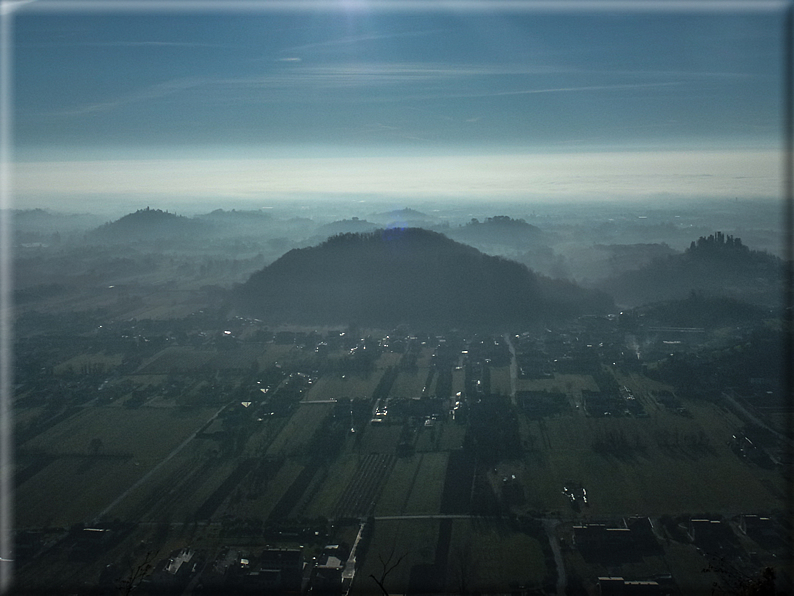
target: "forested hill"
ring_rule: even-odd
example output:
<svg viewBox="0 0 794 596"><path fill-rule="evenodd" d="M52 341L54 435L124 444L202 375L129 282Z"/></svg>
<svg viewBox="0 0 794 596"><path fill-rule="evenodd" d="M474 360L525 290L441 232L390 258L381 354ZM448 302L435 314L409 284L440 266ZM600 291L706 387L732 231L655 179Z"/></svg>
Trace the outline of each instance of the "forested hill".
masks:
<svg viewBox="0 0 794 596"><path fill-rule="evenodd" d="M315 247L292 250L266 268L256 273L236 291L237 302L242 310L268 320L332 324L353 322L374 326L404 323L440 326L486 326L519 324L551 318L606 311L612 307L611 299L600 293L587 291L569 283L554 282L536 275L523 265L497 257L489 256L437 233L417 228L393 228L369 233L338 235Z"/></svg>
<svg viewBox="0 0 794 596"><path fill-rule="evenodd" d="M463 227L446 229L444 233L451 238L468 243L486 245L505 245L517 248L522 248L543 240L544 234L541 229L521 219L516 219L506 216L496 216L488 218L481 222L477 219L473 219Z"/></svg>
<svg viewBox="0 0 794 596"><path fill-rule="evenodd" d="M683 298L694 291L707 296L721 296L766 306L779 306L782 295L783 263L779 258L766 252L751 250L737 238L717 232L707 237L701 237L692 243L684 253L656 260L640 269L628 272L604 282L600 287L615 297L619 304L629 306Z"/></svg>
<svg viewBox="0 0 794 596"><path fill-rule="evenodd" d="M149 241L155 239L177 239L184 240L198 237L211 229L209 224L165 211L147 207L124 216L97 228L87 235L89 240L97 240L105 242L122 242Z"/></svg>

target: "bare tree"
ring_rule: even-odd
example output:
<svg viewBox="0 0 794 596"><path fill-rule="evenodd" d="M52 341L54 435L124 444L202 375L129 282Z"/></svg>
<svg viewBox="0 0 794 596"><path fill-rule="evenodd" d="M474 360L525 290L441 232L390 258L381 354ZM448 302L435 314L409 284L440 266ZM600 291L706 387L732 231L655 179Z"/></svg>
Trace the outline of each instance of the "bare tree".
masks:
<svg viewBox="0 0 794 596"><path fill-rule="evenodd" d="M382 567L382 571L379 579L373 574L369 575L378 585L384 596L389 596L389 592L385 588L384 583L388 574L396 568L408 554L407 552L403 554L393 563L391 562L394 556L395 547L393 546L389 556L384 560L383 556L379 554L378 557Z"/></svg>
<svg viewBox="0 0 794 596"><path fill-rule="evenodd" d="M130 567L129 574L124 578L117 582L117 586L121 595L128 596L154 568L153 562L156 556L156 552L148 551L145 556L144 560L136 567Z"/></svg>

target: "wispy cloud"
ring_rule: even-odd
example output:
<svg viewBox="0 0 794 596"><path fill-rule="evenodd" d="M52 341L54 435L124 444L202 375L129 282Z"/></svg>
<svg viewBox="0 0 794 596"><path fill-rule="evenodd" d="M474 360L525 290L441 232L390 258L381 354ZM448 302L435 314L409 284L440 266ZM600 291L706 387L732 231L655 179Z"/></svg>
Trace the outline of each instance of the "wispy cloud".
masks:
<svg viewBox="0 0 794 596"><path fill-rule="evenodd" d="M428 30L410 31L394 33L374 33L351 36L345 36L324 41L286 47L280 50L281 53L291 53L309 50L324 50L350 46L361 43L366 42L397 38L414 37L418 37L436 34L441 30L438 29Z"/></svg>
<svg viewBox="0 0 794 596"><path fill-rule="evenodd" d="M111 111L123 106L139 103L172 95L197 86L204 84L205 80L197 78L181 78L150 86L137 92L122 96L109 101L92 103L55 112L56 115L73 116L80 116L95 113Z"/></svg>
<svg viewBox="0 0 794 596"><path fill-rule="evenodd" d="M625 84L603 85L577 86L571 87L554 87L518 90L502 91L489 91L469 93L455 95L455 97L492 97L518 95L525 95L551 93L580 92L593 91L606 91L647 88L650 87L664 87L681 85L679 82L659 82L657 83L637 83Z"/></svg>
<svg viewBox="0 0 794 596"><path fill-rule="evenodd" d="M209 48L232 47L227 45L198 42L183 42L150 40L152 41L132 41L118 40L99 42L101 41L73 41L61 39L53 39L44 43L30 43L22 41L16 44L20 47L41 47L45 48L68 47L81 47L134 48L194 48L205 47Z"/></svg>

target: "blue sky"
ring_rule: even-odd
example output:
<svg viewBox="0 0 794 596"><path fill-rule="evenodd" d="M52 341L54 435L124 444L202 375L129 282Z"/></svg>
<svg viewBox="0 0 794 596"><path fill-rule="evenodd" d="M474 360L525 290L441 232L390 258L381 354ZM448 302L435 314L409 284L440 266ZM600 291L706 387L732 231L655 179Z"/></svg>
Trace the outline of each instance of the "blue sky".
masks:
<svg viewBox="0 0 794 596"><path fill-rule="evenodd" d="M320 194L324 191L418 195L499 193L520 199L528 194L571 197L676 194L771 196L778 192L781 136L781 13L773 3L757 9L659 10L573 10L547 12L527 2L525 10L472 9L472 3L414 4L419 10L391 10L388 3L341 0L305 10L242 10L122 12L43 10L35 2L17 13L14 28L16 189L19 202L71 194L188 196L209 188L226 196Z"/></svg>

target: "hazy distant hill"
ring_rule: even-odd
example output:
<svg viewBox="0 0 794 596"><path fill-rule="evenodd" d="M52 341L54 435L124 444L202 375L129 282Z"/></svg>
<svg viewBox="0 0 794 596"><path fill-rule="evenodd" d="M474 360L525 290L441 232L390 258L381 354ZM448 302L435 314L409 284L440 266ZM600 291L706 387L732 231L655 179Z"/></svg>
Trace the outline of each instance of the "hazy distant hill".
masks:
<svg viewBox="0 0 794 596"><path fill-rule="evenodd" d="M642 320L653 324L674 327L697 327L710 328L739 325L750 322L758 322L771 316L770 309L722 296L704 296L693 291L687 298L683 299L662 302L636 308L626 316L633 316L638 321Z"/></svg>
<svg viewBox="0 0 794 596"><path fill-rule="evenodd" d="M682 254L656 260L637 270L629 271L598 284L601 289L613 295L620 305L631 306L687 297L693 291L709 296L723 296L760 305L775 306L781 303L783 264L779 258L764 252L751 250L738 239L718 232L707 237L700 237Z"/></svg>
<svg viewBox="0 0 794 596"><path fill-rule="evenodd" d="M333 324L351 322L374 325L417 323L442 326L519 324L549 318L608 311L613 303L603 294L584 290L570 283L552 281L536 275L520 264L497 257L488 256L437 233L415 228L380 230L365 234L344 234L331 238L319 246L293 250L254 275L237 290L238 303L246 312L271 320Z"/></svg>
<svg viewBox="0 0 794 596"><path fill-rule="evenodd" d="M443 233L457 241L480 246L494 245L499 246L506 246L520 250L534 244L538 244L544 240L544 234L541 229L528 223L522 219L514 219L505 215L499 215L488 218L484 221L473 219L463 227L446 229Z"/></svg>
<svg viewBox="0 0 794 596"><path fill-rule="evenodd" d="M575 246L569 246L564 249L567 267L572 278L586 285L596 283L601 280L618 276L628 271L639 269L658 259L663 259L680 253L664 243L642 243L640 244L599 244ZM521 260L531 266L531 261Z"/></svg>
<svg viewBox="0 0 794 596"><path fill-rule="evenodd" d="M196 219L200 219L232 225L248 224L272 220L272 214L259 210L239 210L233 209L229 210L217 209L206 214L198 215Z"/></svg>
<svg viewBox="0 0 794 596"><path fill-rule="evenodd" d="M150 241L155 239L168 240L194 240L199 241L203 235L211 231L211 226L204 222L195 220L157 209L152 209L148 207L124 216L119 219L99 227L88 234L88 239L113 243L120 242Z"/></svg>
<svg viewBox="0 0 794 596"><path fill-rule="evenodd" d="M438 223L437 219L423 212L409 208L399 209L383 213L373 214L369 217L383 227L413 227L430 228Z"/></svg>
<svg viewBox="0 0 794 596"><path fill-rule="evenodd" d="M32 232L47 233L60 232L58 233L81 231L95 227L102 221L98 216L84 213L78 214L56 212L38 208L36 209L12 210L14 231L19 234Z"/></svg>
<svg viewBox="0 0 794 596"><path fill-rule="evenodd" d="M336 235L346 233L352 233L369 232L381 227L376 224L368 221L353 217L354 218L331 222L318 227L317 231L317 235L325 238Z"/></svg>

